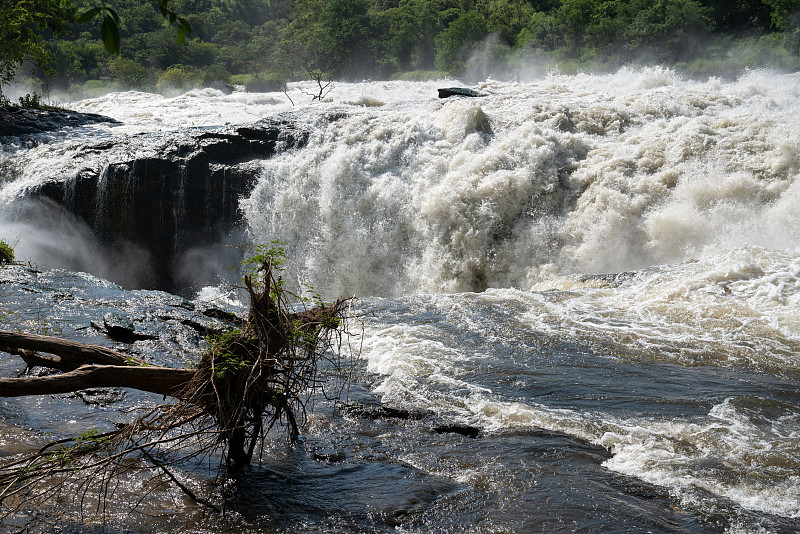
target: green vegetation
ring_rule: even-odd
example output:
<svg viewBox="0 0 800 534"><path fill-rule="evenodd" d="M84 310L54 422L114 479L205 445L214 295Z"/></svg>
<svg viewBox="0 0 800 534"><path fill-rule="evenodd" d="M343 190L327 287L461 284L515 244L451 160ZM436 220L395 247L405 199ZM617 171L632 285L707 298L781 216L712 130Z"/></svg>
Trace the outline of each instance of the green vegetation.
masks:
<svg viewBox="0 0 800 534"><path fill-rule="evenodd" d="M14 258L14 250L12 246L7 243L3 240L0 240L0 265L13 262Z"/></svg>
<svg viewBox="0 0 800 534"><path fill-rule="evenodd" d="M13 79L18 68L26 61L40 66L42 76L50 76L56 74L49 62L46 36L63 35L68 32L68 25L75 20L75 11L68 2L59 0L0 0L0 63L0 96L2 96L2 86Z"/></svg>
<svg viewBox="0 0 800 534"><path fill-rule="evenodd" d="M672 65L690 74L720 74L769 65L792 70L800 70L800 0L520 0L175 0L167 7L167 0L109 0L97 8L91 0L51 0L15 2L0 0L0 26L6 38L0 57L0 83L7 82L24 59L40 65L30 80L42 90L66 91L76 97L93 95L101 91L132 87L149 90L230 83L241 84L251 90L281 90L289 80L316 79L320 85L319 97L330 79L360 80L365 78L428 79L433 76L472 74L477 77L516 71L532 56L567 71L602 68L613 69L625 64L654 63ZM74 12L84 12L79 23ZM120 52L109 56L105 49Z"/></svg>

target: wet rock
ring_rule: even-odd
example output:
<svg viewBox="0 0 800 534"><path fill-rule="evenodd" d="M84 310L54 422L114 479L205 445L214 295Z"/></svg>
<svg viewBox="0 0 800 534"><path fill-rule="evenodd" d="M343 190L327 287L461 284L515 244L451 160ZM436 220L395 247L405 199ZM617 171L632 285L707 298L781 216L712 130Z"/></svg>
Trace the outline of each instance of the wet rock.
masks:
<svg viewBox="0 0 800 534"><path fill-rule="evenodd" d="M480 432L478 428L466 425L454 424L437 425L433 429L437 434L451 433L460 435L471 438L477 438Z"/></svg>
<svg viewBox="0 0 800 534"><path fill-rule="evenodd" d="M27 135L41 133L69 127L76 127L94 123L110 123L119 124L119 122L109 117L95 114L80 113L62 109L37 109L13 108L0 108L0 143L7 137Z"/></svg>
<svg viewBox="0 0 800 534"><path fill-rule="evenodd" d="M75 395L88 405L103 406L121 401L125 398L125 390L121 388L92 388L76 392Z"/></svg>
<svg viewBox="0 0 800 534"><path fill-rule="evenodd" d="M313 452L313 456L315 460L319 461L323 461L331 463L343 462L346 458L346 453L341 450L321 449Z"/></svg>
<svg viewBox="0 0 800 534"><path fill-rule="evenodd" d="M107 332L112 336L117 335L117 336L124 335L133 335L135 328L133 322L127 317L118 313L108 312L103 317L103 322Z"/></svg>
<svg viewBox="0 0 800 534"><path fill-rule="evenodd" d="M306 145L310 132L288 118L271 118L248 125L185 129L181 131L123 136L82 147L71 157L74 167L54 170L53 177L26 190L23 196L54 202L86 222L101 242L119 250L120 258L129 256L134 249L139 264L147 266L148 286L172 292L189 292L193 278L184 274L185 255L218 244L223 236L232 236L241 224L239 199L247 196L262 172L260 162L283 150Z"/></svg>
<svg viewBox="0 0 800 534"><path fill-rule="evenodd" d="M137 332L133 321L128 317L120 313L114 312L109 312L103 315L103 324L92 320L91 325L98 330L104 333L114 340L126 343L132 343L136 341L144 340L157 339L158 336Z"/></svg>
<svg viewBox="0 0 800 534"><path fill-rule="evenodd" d="M395 408L383 405L376 405L357 403L344 406L340 408L343 413L352 417L375 420L388 418L404 420L419 420L430 416L431 413L416 411L412 411L400 408Z"/></svg>
<svg viewBox="0 0 800 534"><path fill-rule="evenodd" d="M428 420L434 433L443 434L448 433L460 435L471 438L476 438L480 433L480 429L470 426L441 420L437 418L433 412L401 409L383 405L356 403L340 407L343 414L352 417L371 420L386 419L394 419L406 421L419 420Z"/></svg>
<svg viewBox="0 0 800 534"><path fill-rule="evenodd" d="M201 313L205 316L235 325L240 327L244 325L245 321L243 318L231 312L225 311L218 308L210 307L205 309Z"/></svg>
<svg viewBox="0 0 800 534"><path fill-rule="evenodd" d="M448 98L453 96L476 97L482 97L488 95L468 88L452 87L450 88L438 88L438 94L439 98Z"/></svg>

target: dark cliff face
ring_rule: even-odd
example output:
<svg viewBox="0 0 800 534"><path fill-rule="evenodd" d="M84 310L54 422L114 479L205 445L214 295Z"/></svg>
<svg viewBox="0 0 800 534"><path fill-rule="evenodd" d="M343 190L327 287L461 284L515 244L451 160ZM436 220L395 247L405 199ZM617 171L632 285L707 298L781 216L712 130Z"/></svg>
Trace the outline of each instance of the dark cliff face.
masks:
<svg viewBox="0 0 800 534"><path fill-rule="evenodd" d="M184 293L199 281L188 280L180 261L187 261L185 253L223 242L240 228L239 198L249 193L260 173L260 162L281 151L306 145L309 134L307 130L286 119L267 119L250 125L215 128L194 128L170 134L144 134L115 138L81 147L71 160L84 162L67 176L46 181L27 190L24 197L51 200L85 221L101 242L114 248L139 251L134 260L148 263L148 287Z"/></svg>

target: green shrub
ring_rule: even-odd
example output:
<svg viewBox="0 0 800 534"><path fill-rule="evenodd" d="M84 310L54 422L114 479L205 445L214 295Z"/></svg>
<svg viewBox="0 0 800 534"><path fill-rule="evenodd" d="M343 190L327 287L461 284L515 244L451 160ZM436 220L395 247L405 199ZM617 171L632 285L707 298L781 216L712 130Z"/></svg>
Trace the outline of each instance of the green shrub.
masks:
<svg viewBox="0 0 800 534"><path fill-rule="evenodd" d="M23 97L19 97L19 104L21 108L32 109L40 109L45 106L43 106L40 95L34 92L33 94L27 94Z"/></svg>
<svg viewBox="0 0 800 534"><path fill-rule="evenodd" d="M151 68L146 67L131 59L118 56L112 58L108 61L110 73L116 81L124 87L128 87L140 89L146 89L153 85L156 77L156 72Z"/></svg>
<svg viewBox="0 0 800 534"><path fill-rule="evenodd" d="M13 262L14 258L14 249L7 243L3 240L0 240L0 265Z"/></svg>
<svg viewBox="0 0 800 534"><path fill-rule="evenodd" d="M119 89L119 86L107 79L92 79L86 81L83 85L81 95L82 98L94 98Z"/></svg>
<svg viewBox="0 0 800 534"><path fill-rule="evenodd" d="M159 92L163 92L173 90L187 90L203 86L203 75L199 68L188 65L173 65L168 68L159 76L156 87Z"/></svg>
<svg viewBox="0 0 800 534"><path fill-rule="evenodd" d="M251 82L254 77L252 74L235 74L230 76L229 80L231 84L236 85L246 86L247 84Z"/></svg>
<svg viewBox="0 0 800 534"><path fill-rule="evenodd" d="M217 64L213 64L200 69L200 73L205 84L210 87L218 86L220 85L229 83L231 76L230 74L224 66Z"/></svg>
<svg viewBox="0 0 800 534"><path fill-rule="evenodd" d="M285 77L278 73L268 71L256 74L244 83L246 91L251 92L273 92L283 90L286 77Z"/></svg>

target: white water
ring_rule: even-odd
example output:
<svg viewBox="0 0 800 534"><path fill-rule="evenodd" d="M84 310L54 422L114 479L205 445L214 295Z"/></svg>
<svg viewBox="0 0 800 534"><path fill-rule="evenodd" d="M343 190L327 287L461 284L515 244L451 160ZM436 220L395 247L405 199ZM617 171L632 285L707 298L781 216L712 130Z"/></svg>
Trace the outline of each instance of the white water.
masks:
<svg viewBox="0 0 800 534"><path fill-rule="evenodd" d="M452 292L497 287L531 288L534 284L568 273L618 272L661 263L684 262L745 246L798 251L800 140L793 129L800 117L800 77L754 72L733 83L684 81L669 71L655 69L642 72L623 71L609 76L552 77L531 85L488 82L478 87L492 96L476 100L423 98L400 83L385 106L363 108L331 102L326 108L340 110L346 116L330 124L320 123L315 145L299 153L265 162L265 176L245 206L247 219L256 239L281 239L291 243L305 263L294 270L329 293L400 294L423 291Z"/></svg>
<svg viewBox="0 0 800 534"><path fill-rule="evenodd" d="M120 93L76 103L76 110L107 114L126 123L109 131L114 134L252 121L286 111L315 128L309 147L263 162L264 175L242 207L254 242L285 241L289 249L288 277L294 282L310 282L327 297L346 295L415 296L450 320L499 343L519 335L577 342L612 360L743 370L792 381L800 378L800 139L800 76L755 70L733 81L691 81L659 68L605 75L551 76L526 84L487 81L476 88L490 94L480 99L437 99L436 88L459 82L339 84L324 102L312 104L294 87L295 108L285 96L196 91L171 99L138 93ZM505 364L498 358L486 365L481 350L448 340L439 327L411 317L402 323L368 321L363 353L370 371L382 377L376 390L387 401L403 402L450 415L489 431L539 427L572 435L607 448L613 455L605 467L669 489L682 507L704 509L708 494L743 508L787 518L800 518L800 419L796 405L734 396L712 402L702 415L692 417L621 414L518 400L475 379L483 365L499 374ZM499 317L469 311L474 308L509 311ZM14 182L0 192L0 198L11 198Z"/></svg>
<svg viewBox="0 0 800 534"><path fill-rule="evenodd" d="M606 75L552 76L527 84L488 81L476 87L490 95L479 99L437 99L435 88L459 82L379 82L337 85L324 102L309 104L309 84L290 87L295 108L284 93L225 95L209 88L170 98L136 92L116 93L73 104L76 110L105 114L125 122L119 127L98 126L113 135L176 130L184 127L249 122L285 111L316 128L308 149L264 162L264 176L243 208L254 241L282 240L290 244L292 276L312 283L325 294L398 295L420 292L456 292L498 287L527 288L570 273L616 272L665 263L680 263L743 247L798 251L800 140L794 129L800 120L800 76L755 70L732 82L686 80L669 70L654 68ZM50 150L41 146L30 154L20 177L0 190L0 200L11 201L32 181L80 169L72 159L81 141Z"/></svg>

